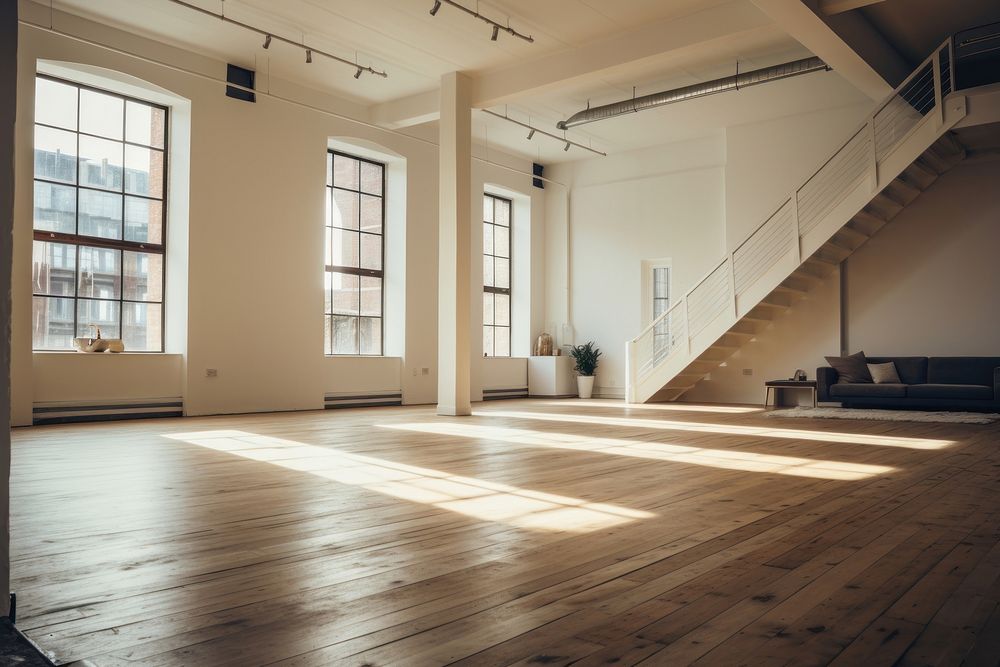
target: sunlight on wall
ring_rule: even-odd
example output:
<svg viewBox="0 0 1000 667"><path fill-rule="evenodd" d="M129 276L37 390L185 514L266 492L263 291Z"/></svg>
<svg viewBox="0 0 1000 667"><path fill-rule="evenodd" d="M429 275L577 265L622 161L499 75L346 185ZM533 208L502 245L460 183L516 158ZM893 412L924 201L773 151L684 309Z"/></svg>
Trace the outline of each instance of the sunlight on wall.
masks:
<svg viewBox="0 0 1000 667"><path fill-rule="evenodd" d="M581 424L590 424L660 430L671 430L692 432L804 440L930 450L940 449L953 445L955 441L821 431L743 426L618 417L603 417L595 416L490 410L486 411L474 411L473 415L487 417L497 417Z"/></svg>
<svg viewBox="0 0 1000 667"><path fill-rule="evenodd" d="M164 434L164 437L314 475L340 483L362 488L405 500L430 505L482 520L500 522L517 527L552 531L587 532L654 516L649 513L603 503L592 503L579 499L525 489L479 479L453 475L439 471L282 439L235 430L215 430L192 433Z"/></svg>
<svg viewBox="0 0 1000 667"><path fill-rule="evenodd" d="M704 412L724 414L743 414L763 411L763 408L736 406L715 406L675 403L641 404L629 404L622 401L606 401L586 399L578 402L590 407L601 407L618 408L628 410L644 410L686 412ZM559 401L551 401L540 403L546 405L560 407L567 407L566 398Z"/></svg>
<svg viewBox="0 0 1000 667"><path fill-rule="evenodd" d="M411 423L403 424L379 425L383 428L470 438L477 438L525 445L574 450L682 463L733 470L835 480L858 480L893 472L895 468L883 466L755 453L731 450L710 449L653 442L594 437L573 434L493 427L461 423Z"/></svg>

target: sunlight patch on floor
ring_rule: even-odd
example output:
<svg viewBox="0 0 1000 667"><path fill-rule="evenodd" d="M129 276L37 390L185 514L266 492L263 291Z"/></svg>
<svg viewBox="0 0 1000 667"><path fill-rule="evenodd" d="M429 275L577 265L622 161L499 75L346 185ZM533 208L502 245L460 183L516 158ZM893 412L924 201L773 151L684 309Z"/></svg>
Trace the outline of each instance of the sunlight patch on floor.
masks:
<svg viewBox="0 0 1000 667"><path fill-rule="evenodd" d="M813 431L808 430L674 421L620 417L607 417L572 414L557 414L513 411L492 410L488 411L473 411L473 415L484 417L497 417L577 424L589 424L658 430L664 430L787 439L893 447L924 450L937 450L953 445L955 441L932 439L845 433L819 430Z"/></svg>
<svg viewBox="0 0 1000 667"><path fill-rule="evenodd" d="M733 450L713 449L652 442L595 437L573 434L495 427L463 423L408 423L384 425L380 427L407 431L490 440L530 446L572 450L690 464L725 469L835 480L853 481L894 472L894 467L766 454Z"/></svg>
<svg viewBox="0 0 1000 667"><path fill-rule="evenodd" d="M578 404L583 404L589 407L616 408L628 410L637 410L675 412L700 412L724 414L744 414L764 411L763 408L744 406L714 406L693 404L671 403L645 404L628 404L623 401L589 400L577 401ZM547 401L538 403L549 406L566 408L568 400L564 399L560 401Z"/></svg>
<svg viewBox="0 0 1000 667"><path fill-rule="evenodd" d="M318 476L336 482L362 488L405 500L430 505L482 520L504 523L515 527L564 532L587 532L654 516L650 513L609 504L588 502L580 499L537 491L346 452L237 430L214 430L202 432L163 434L167 438Z"/></svg>

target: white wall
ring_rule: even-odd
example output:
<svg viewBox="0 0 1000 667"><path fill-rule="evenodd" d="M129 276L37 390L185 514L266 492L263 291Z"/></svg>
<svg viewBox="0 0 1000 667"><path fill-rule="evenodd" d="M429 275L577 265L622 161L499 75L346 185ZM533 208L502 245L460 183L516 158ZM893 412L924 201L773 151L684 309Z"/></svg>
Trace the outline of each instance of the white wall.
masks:
<svg viewBox="0 0 1000 667"><path fill-rule="evenodd" d="M862 349L870 355L960 356L965 355L1000 356L1000 307L998 301L1000 266L997 257L1000 241L1000 158L987 161L963 163L942 176L935 184L846 262L846 303L847 345L853 352Z"/></svg>
<svg viewBox="0 0 1000 667"><path fill-rule="evenodd" d="M20 31L16 168L18 175L15 221L13 375L15 420L30 424L32 400L52 400L53 390L62 381L61 397L75 387L85 392L91 381L79 375L82 363L60 354L39 362L45 376L36 380L28 323L31 311L30 278L32 212L32 127L35 66L39 59L88 65L123 72L191 101L191 129L187 333L182 381L186 411L189 415L323 408L323 393L378 384L401 388L406 403L432 403L436 396L437 342L437 145L425 140L379 129L261 94L254 105L224 97L223 84L26 26ZM386 322L386 327L400 327L404 333L400 361L364 360L344 364L323 357L323 297L322 288L325 157L328 138L352 138L406 159L405 268L401 268L405 303L396 322ZM225 64L66 15L60 15L58 24L68 31L224 80ZM311 106L364 117L366 111L356 105L274 79L268 83L272 92ZM479 183L492 182L531 195L530 176L479 162ZM530 173L530 162L507 157L505 161L519 171ZM121 362L101 356L91 362L108 365ZM399 368L394 383L385 379L386 370ZM205 368L218 368L218 377L206 378ZM534 232L541 237L541 221Z"/></svg>
<svg viewBox="0 0 1000 667"><path fill-rule="evenodd" d="M549 210L550 235L546 238L547 282L551 285L562 284L564 267L568 264L569 285L568 298L557 287L548 289L546 322L559 345L594 341L603 353L596 380L597 395L624 396L625 342L641 331L641 264L644 259L672 258L674 294L684 293L721 258L724 250L724 137L719 135L561 166L551 170L554 179L571 185L567 207L557 198ZM562 332L567 321L572 327L571 337ZM567 216L568 223L559 219L560 212Z"/></svg>
<svg viewBox="0 0 1000 667"><path fill-rule="evenodd" d="M819 167L850 137L851 132L863 123L873 106L867 102L843 107L779 118L764 122L726 127L726 167L725 188L726 210L726 247L730 252L762 223Z"/></svg>

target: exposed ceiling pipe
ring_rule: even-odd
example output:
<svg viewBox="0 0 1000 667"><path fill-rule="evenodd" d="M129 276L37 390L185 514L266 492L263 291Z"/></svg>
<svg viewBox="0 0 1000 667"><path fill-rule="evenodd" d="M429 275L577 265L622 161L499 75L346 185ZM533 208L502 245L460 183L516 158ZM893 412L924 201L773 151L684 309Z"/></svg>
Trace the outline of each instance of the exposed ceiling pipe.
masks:
<svg viewBox="0 0 1000 667"><path fill-rule="evenodd" d="M557 127L562 130L587 123L611 118L669 104L729 91L822 70L830 70L829 66L818 57L808 58L738 74L710 81L647 95L584 110L575 114L568 119L557 123Z"/></svg>

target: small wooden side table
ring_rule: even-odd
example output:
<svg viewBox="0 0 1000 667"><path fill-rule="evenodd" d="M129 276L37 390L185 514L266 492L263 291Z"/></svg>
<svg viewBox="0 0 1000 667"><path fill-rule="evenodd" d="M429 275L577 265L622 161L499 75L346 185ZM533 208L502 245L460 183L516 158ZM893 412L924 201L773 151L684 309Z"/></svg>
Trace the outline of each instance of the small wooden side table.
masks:
<svg viewBox="0 0 1000 667"><path fill-rule="evenodd" d="M767 407L769 400L771 391L774 390L775 394L774 399L777 405L777 390L782 389L807 389L811 390L813 407L817 405L817 380L772 380L765 382L765 396L764 407Z"/></svg>

